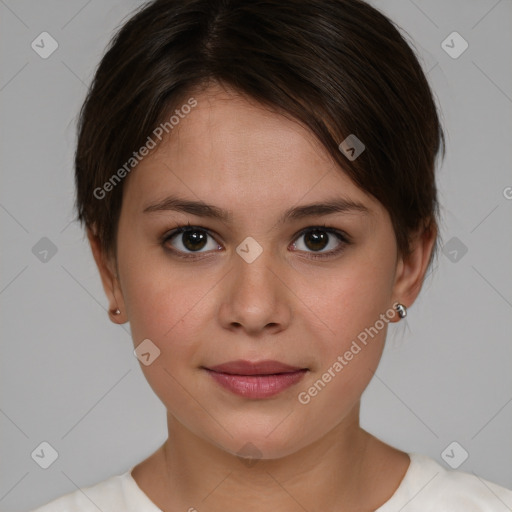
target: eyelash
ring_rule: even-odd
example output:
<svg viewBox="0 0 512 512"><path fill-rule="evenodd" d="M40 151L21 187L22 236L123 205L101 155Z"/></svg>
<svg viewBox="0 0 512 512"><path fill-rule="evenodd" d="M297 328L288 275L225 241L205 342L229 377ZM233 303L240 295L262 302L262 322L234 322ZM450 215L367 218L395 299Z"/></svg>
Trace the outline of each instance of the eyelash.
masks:
<svg viewBox="0 0 512 512"><path fill-rule="evenodd" d="M308 253L310 259L326 259L334 257L344 251L346 246L351 244L352 242L349 236L344 232L325 225L310 226L300 231L294 239L294 241L298 239L309 232L317 230L321 230L333 235L341 242L338 248L324 253ZM167 242L177 235L189 231L199 230L205 232L210 236L214 238L208 229L199 226L195 226L188 223L187 225L179 226L171 231L166 233L161 240L161 245L167 250L171 252L178 257L184 259L200 259L205 256L198 256L203 253L184 253L166 245Z"/></svg>

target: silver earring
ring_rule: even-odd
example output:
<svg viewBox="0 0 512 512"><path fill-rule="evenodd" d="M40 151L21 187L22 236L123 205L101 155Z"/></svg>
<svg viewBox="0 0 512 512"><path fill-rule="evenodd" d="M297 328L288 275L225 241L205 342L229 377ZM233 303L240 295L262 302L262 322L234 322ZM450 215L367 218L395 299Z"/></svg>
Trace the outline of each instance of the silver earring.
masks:
<svg viewBox="0 0 512 512"><path fill-rule="evenodd" d="M397 305L396 303L395 309L397 310L398 314L401 319L405 318L407 315L407 307L402 304L398 303Z"/></svg>
<svg viewBox="0 0 512 512"><path fill-rule="evenodd" d="M118 315L122 312L117 308L111 312L113 313L111 314L116 315Z"/></svg>

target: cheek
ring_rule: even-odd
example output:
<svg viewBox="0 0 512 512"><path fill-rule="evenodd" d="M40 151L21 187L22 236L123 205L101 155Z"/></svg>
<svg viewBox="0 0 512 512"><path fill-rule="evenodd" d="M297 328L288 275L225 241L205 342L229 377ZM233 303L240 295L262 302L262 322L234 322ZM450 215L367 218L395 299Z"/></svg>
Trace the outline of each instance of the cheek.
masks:
<svg viewBox="0 0 512 512"><path fill-rule="evenodd" d="M176 271L169 273L152 270L128 280L124 289L125 301L135 344L146 338L150 339L163 351L167 351L171 345L175 352L188 345L193 337L193 322L189 322L200 314L201 306L200 298L204 295L204 285L185 278Z"/></svg>
<svg viewBox="0 0 512 512"><path fill-rule="evenodd" d="M166 257L163 249L152 241L150 245L146 234L137 230L131 230L126 226L120 225L119 246L119 258L118 262L123 296L125 306L135 344L147 338L158 344L169 334L174 330L174 326L183 318L193 305L189 299L191 290L183 275ZM134 246L141 249L134 250Z"/></svg>
<svg viewBox="0 0 512 512"><path fill-rule="evenodd" d="M123 290L126 306L129 316L133 342L136 347L147 338L158 348L159 354L150 365L140 365L148 383L167 409L171 412L184 424L190 421L189 429L193 429L195 423L200 422L202 411L189 394L191 371L196 371L201 362L199 358L201 353L198 317L205 315L201 311L202 303L200 299L205 293L204 283L186 279L184 274L174 270L170 272L161 267L148 265L144 267L152 269L142 273L136 272L126 274Z"/></svg>
<svg viewBox="0 0 512 512"><path fill-rule="evenodd" d="M308 380L298 390L297 400L307 413L307 418L322 416L324 425L336 425L355 406L374 375L382 355L388 326L391 316L388 293L376 284L377 276L371 272L352 271L350 275L342 279L342 284L332 288L329 299L324 304L324 319L332 331L315 350L318 355L318 365ZM312 419L307 421L311 429L319 428Z"/></svg>
<svg viewBox="0 0 512 512"><path fill-rule="evenodd" d="M334 400L340 407L337 412L344 410L343 403L347 406L358 399L370 381L382 355L388 325L393 315L391 299L392 288L389 277L392 272L392 258L379 257L378 253L369 248L364 257L360 257L360 253L352 259L347 259L335 278L324 282L323 291L310 296L321 319L329 328L328 334L318 349L320 366L316 370L315 378L318 385L310 392L319 407L328 407L328 402Z"/></svg>
<svg viewBox="0 0 512 512"><path fill-rule="evenodd" d="M153 364L143 369L149 381L158 378L152 366L167 370L177 377L186 371L204 364L204 346L201 352L201 343L204 343L204 323L212 320L212 303L216 294L215 285L220 277L207 269L194 271L186 270L170 261L160 249L156 248L145 253L125 253L125 258L119 261L119 269L123 278L122 289L135 347L147 338L158 347L160 354Z"/></svg>
<svg viewBox="0 0 512 512"><path fill-rule="evenodd" d="M312 296L312 288L308 293L314 302L316 310L329 327L331 332L336 333L335 337L341 344L346 343L353 339L364 329L373 325L391 306L392 284L389 279L392 269L389 262L367 254L363 259L355 254L353 259L348 259L338 271L336 276L325 280L322 287ZM337 349L344 348L337 345Z"/></svg>

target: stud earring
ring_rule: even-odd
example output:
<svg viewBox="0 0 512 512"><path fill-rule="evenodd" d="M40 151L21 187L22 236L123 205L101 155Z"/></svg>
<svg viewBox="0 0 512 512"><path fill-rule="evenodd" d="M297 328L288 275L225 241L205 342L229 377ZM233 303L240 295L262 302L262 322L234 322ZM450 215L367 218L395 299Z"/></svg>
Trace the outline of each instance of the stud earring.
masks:
<svg viewBox="0 0 512 512"><path fill-rule="evenodd" d="M402 304L398 303L397 305L396 303L395 309L397 310L398 314L401 319L405 318L407 315L407 307Z"/></svg>
<svg viewBox="0 0 512 512"><path fill-rule="evenodd" d="M111 313L114 315L118 315L122 312L117 308L115 310L111 310Z"/></svg>

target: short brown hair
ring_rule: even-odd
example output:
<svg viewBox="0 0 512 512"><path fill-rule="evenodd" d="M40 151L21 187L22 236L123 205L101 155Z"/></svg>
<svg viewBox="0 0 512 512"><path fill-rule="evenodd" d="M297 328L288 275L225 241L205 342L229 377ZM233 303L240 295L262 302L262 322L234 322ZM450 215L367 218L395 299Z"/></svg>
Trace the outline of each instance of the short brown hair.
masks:
<svg viewBox="0 0 512 512"><path fill-rule="evenodd" d="M411 235L419 229L437 230L439 210L435 177L436 156L441 148L444 158L445 142L434 99L425 75L414 52L391 20L362 0L281 0L277 1L203 0L156 0L141 6L113 38L97 70L80 113L75 165L77 219L95 231L105 252L116 255L116 235L122 200L123 182L117 183L100 199L97 192L132 155L172 110L180 105L191 91L213 82L224 84L278 112L298 120L311 130L344 171L361 189L375 197L389 211L400 255L409 255ZM339 144L352 133L365 144L365 150L353 161L340 151ZM437 236L430 263L437 252Z"/></svg>

